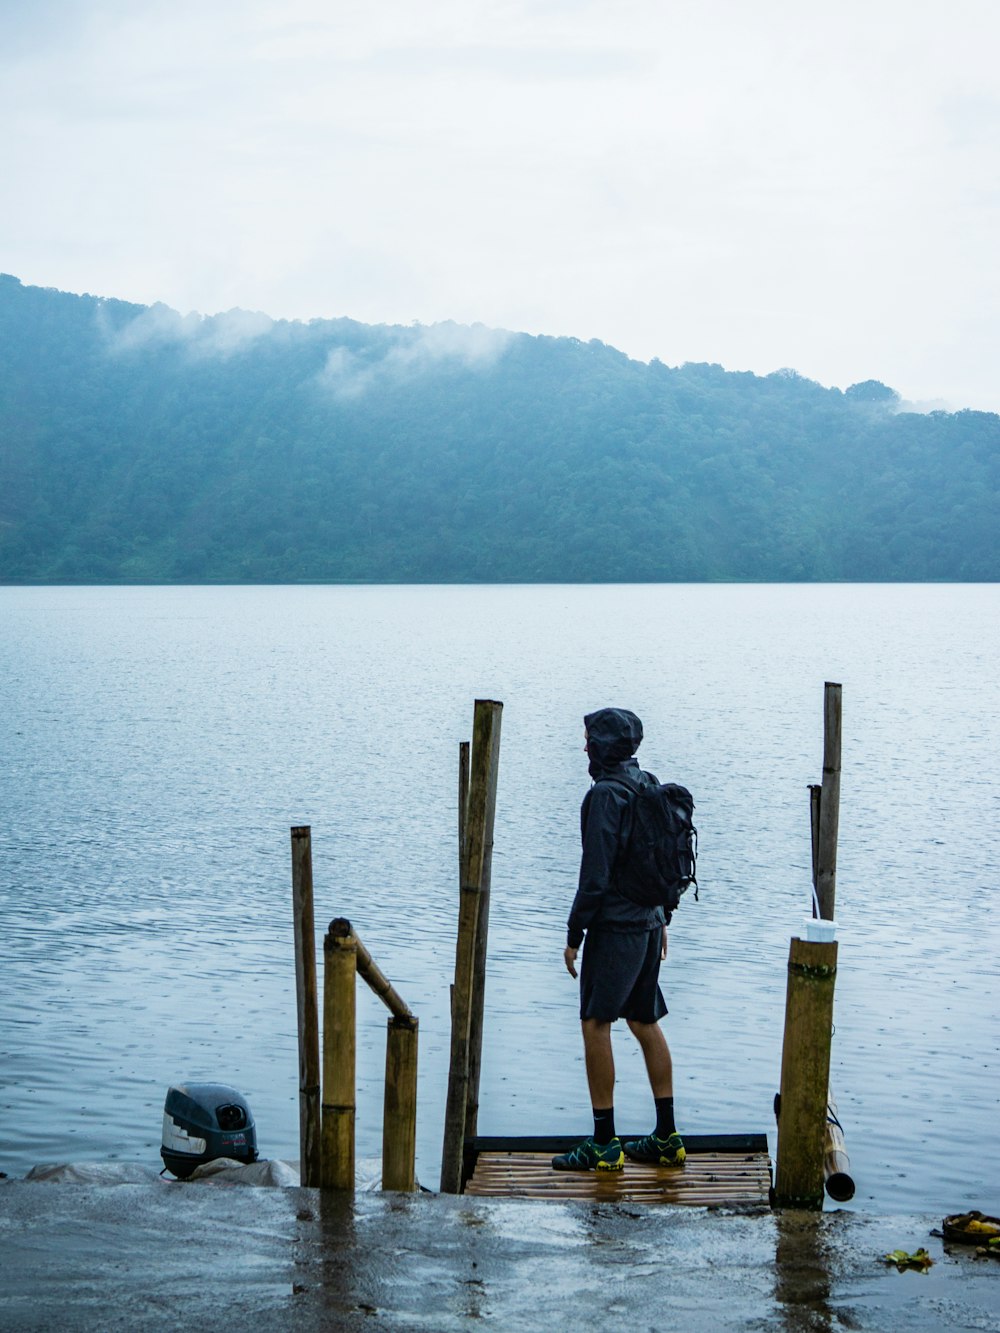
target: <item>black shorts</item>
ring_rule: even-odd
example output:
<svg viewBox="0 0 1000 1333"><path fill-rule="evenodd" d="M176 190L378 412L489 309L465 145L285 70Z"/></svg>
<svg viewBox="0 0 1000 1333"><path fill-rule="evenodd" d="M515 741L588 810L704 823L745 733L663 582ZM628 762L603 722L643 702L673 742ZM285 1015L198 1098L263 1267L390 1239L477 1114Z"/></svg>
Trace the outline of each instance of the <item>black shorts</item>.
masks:
<svg viewBox="0 0 1000 1333"><path fill-rule="evenodd" d="M580 985L580 1019L594 1019L604 1022L623 1018L642 1023L656 1022L668 1012L658 982L661 958L662 928L658 926L649 931L631 932L588 930L583 950Z"/></svg>

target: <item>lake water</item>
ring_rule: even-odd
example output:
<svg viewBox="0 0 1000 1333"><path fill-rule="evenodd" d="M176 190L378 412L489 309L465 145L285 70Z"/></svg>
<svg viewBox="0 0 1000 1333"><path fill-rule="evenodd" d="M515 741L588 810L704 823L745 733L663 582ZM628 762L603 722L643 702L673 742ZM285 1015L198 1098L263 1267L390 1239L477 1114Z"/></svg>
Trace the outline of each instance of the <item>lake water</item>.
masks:
<svg viewBox="0 0 1000 1333"><path fill-rule="evenodd" d="M590 1132L574 987L562 964L565 918L576 884L579 803L588 785L581 716L608 703L635 709L647 728L639 761L695 792L703 892L676 914L664 979L681 1130L773 1132L772 1097L778 1086L788 941L808 911L810 848L807 784L821 780L823 681L844 684L843 778L837 915L842 925L832 1074L862 1208L1000 1211L999 843L1000 590L998 586L712 586L0 588L0 903L5 937L0 983L0 1169L18 1176L38 1162L132 1159L158 1164L163 1097L168 1085L188 1078L233 1083L250 1099L262 1156L297 1157L297 1055L288 827L312 824L318 925L344 914L421 1020L417 1174L438 1186L457 904L456 802L458 742L469 737L475 697L503 700L480 1132ZM358 1156L379 1156L385 1009L359 988ZM618 1126L646 1129L651 1105L637 1047L618 1025Z"/></svg>

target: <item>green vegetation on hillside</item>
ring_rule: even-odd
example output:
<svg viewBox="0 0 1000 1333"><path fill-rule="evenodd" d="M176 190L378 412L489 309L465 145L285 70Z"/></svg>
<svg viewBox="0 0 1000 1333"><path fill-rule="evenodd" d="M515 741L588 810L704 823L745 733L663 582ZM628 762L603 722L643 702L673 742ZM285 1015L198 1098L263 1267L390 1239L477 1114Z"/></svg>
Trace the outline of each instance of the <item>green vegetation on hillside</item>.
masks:
<svg viewBox="0 0 1000 1333"><path fill-rule="evenodd" d="M900 413L894 392L871 380L840 393L786 371L763 377L704 364L644 365L599 342L498 333L476 326L372 327L344 319L290 324L239 311L208 318L37 288L0 276L0 580L8 582L298 581L994 580L1000 577L1000 416L981 412Z"/></svg>

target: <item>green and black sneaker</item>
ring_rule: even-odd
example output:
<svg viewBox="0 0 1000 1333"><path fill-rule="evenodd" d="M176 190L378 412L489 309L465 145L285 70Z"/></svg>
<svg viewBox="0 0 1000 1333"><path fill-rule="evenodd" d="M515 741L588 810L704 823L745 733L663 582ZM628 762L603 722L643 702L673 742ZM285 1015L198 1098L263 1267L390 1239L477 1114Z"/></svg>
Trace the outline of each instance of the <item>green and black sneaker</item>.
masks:
<svg viewBox="0 0 1000 1333"><path fill-rule="evenodd" d="M654 1133L637 1140L626 1141L623 1147L624 1154L634 1161L664 1166L682 1166L686 1159L686 1152L681 1136L675 1132L665 1139L661 1139Z"/></svg>
<svg viewBox="0 0 1000 1333"><path fill-rule="evenodd" d="M620 1140L615 1136L608 1144L598 1145L592 1137L587 1139L568 1152L554 1157L551 1164L554 1170L613 1172L621 1171L624 1166L624 1155Z"/></svg>

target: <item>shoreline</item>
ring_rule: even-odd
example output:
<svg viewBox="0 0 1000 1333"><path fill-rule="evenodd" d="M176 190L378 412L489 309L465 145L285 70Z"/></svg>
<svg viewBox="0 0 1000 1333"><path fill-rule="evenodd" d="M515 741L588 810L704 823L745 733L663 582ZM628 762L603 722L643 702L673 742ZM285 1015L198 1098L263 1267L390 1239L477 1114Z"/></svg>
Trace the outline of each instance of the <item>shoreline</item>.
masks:
<svg viewBox="0 0 1000 1333"><path fill-rule="evenodd" d="M689 1333L758 1329L977 1330L993 1329L1000 1298L1000 1266L930 1234L942 1221L926 1214L810 1213L748 1209L505 1201L425 1194L327 1194L301 1187L85 1185L0 1182L0 1254L5 1276L0 1302L0 1324L9 1329L156 1329L246 1319L254 1329L343 1329L376 1317L380 1328L452 1330L488 1318L507 1330L534 1330L546 1324L582 1329L683 1327ZM926 1247L935 1263L927 1273L898 1272L880 1259L889 1249Z"/></svg>

